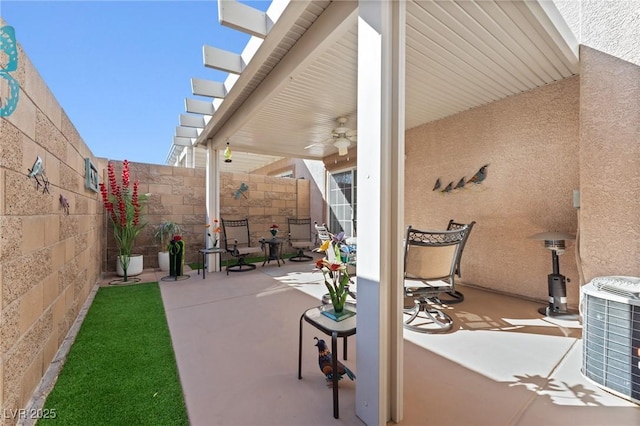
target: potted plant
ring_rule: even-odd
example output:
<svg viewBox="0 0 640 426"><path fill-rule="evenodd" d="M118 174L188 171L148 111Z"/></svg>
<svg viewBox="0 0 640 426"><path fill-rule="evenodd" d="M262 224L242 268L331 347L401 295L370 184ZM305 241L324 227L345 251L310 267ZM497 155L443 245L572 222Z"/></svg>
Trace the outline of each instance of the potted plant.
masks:
<svg viewBox="0 0 640 426"><path fill-rule="evenodd" d="M154 237L159 241L161 249L158 253L158 260L160 271L169 271L170 267L169 256L169 242L173 240L174 235L179 234L181 230L180 226L175 222L168 220L163 220L155 229Z"/></svg>
<svg viewBox="0 0 640 426"><path fill-rule="evenodd" d="M109 186L100 182L100 190L105 209L113 226L115 240L118 250L118 269L119 275L123 276L123 282L128 282L128 276L140 274L143 268L142 255L132 254L132 249L135 239L146 224L142 220L142 208L148 197L148 194L138 195L139 180L135 180L131 187L128 160L124 160L123 164L121 185L116 181L114 163L108 162L108 172Z"/></svg>

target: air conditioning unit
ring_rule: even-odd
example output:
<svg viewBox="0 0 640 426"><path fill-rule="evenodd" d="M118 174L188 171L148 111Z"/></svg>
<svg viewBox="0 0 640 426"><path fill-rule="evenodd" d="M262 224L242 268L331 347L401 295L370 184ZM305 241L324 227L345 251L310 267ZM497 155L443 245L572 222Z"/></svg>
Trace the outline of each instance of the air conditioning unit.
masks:
<svg viewBox="0 0 640 426"><path fill-rule="evenodd" d="M640 278L628 277L597 277L581 288L581 301L583 320L583 353L582 374L599 386L612 393L640 404Z"/></svg>

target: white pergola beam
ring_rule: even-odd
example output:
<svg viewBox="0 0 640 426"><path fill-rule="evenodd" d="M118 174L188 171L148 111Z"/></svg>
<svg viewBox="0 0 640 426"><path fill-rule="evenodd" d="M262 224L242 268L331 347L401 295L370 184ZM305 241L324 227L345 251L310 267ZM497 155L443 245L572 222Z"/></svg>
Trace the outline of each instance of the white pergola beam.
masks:
<svg viewBox="0 0 640 426"><path fill-rule="evenodd" d="M218 12L220 24L249 34L261 38L265 38L274 23L269 18L266 13L254 8L234 0L218 0Z"/></svg>
<svg viewBox="0 0 640 426"><path fill-rule="evenodd" d="M173 140L173 144L178 146L182 146L191 147L193 142L192 138L186 137L184 137L174 136Z"/></svg>
<svg viewBox="0 0 640 426"><path fill-rule="evenodd" d="M215 109L212 103L207 101L196 100L187 98L185 101L185 108L186 112L198 114L213 115L215 111Z"/></svg>
<svg viewBox="0 0 640 426"><path fill-rule="evenodd" d="M191 78L191 85L193 95L201 96L217 98L224 98L226 94L226 91L224 83L201 79L195 78Z"/></svg>
<svg viewBox="0 0 640 426"><path fill-rule="evenodd" d="M206 45L203 45L203 62L205 67L235 74L240 74L245 67L241 55L221 49Z"/></svg>
<svg viewBox="0 0 640 426"><path fill-rule="evenodd" d="M352 27L354 22L353 18L357 11L358 2L352 1L337 1L330 4L327 9L290 50L287 54L269 74L254 92L235 112L223 111L224 104L221 108L220 113L207 124L206 133L211 135L212 129L219 120L225 120L220 128L216 130L212 141L215 146L222 146L226 141L227 135L234 135L246 122L251 117L288 84L292 78L303 72L308 66L320 56ZM251 61L260 60L263 58L253 58ZM227 118L223 116L227 113L231 115Z"/></svg>
<svg viewBox="0 0 640 426"><path fill-rule="evenodd" d="M189 127L204 128L206 124L203 115L180 114L179 118L179 122L181 126L185 127Z"/></svg>
<svg viewBox="0 0 640 426"><path fill-rule="evenodd" d="M193 138L197 138L199 135L202 129L200 129L192 127L187 127L177 126L175 132L175 136L180 137Z"/></svg>

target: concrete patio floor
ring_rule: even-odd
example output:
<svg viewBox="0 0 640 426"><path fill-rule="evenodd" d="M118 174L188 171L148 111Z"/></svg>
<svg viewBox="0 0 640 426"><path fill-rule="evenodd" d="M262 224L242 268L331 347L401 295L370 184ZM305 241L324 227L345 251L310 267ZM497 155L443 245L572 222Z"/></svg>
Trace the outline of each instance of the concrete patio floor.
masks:
<svg viewBox="0 0 640 426"><path fill-rule="evenodd" d="M223 272L207 273L205 280L194 271L187 272L191 277L183 281L160 281L163 273L153 272L143 280L159 280L190 421L192 425L363 425L355 414L355 383L345 379L340 382L340 420L332 418L332 393L318 367L314 336L328 338L308 324L304 324L302 380L297 380L298 325L302 311L320 304L320 297L325 291L320 272L312 273L313 264L288 262L281 267L270 265L248 272L227 274ZM640 425L640 407L595 386L581 375L581 327L577 321L552 320L537 313L538 303L462 286L466 301L450 307L448 313L455 319L454 331L441 335L417 333L405 330L404 361L404 425ZM357 369L355 335L349 339L347 365L360 376L368 373Z"/></svg>

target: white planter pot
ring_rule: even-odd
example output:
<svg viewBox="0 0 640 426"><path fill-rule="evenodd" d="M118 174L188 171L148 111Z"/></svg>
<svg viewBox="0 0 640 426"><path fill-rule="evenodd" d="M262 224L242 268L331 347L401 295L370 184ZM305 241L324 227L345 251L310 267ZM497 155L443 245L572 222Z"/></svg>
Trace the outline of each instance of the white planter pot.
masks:
<svg viewBox="0 0 640 426"><path fill-rule="evenodd" d="M130 257L129 265L127 269L127 276L135 276L141 274L143 270L143 255L139 254L132 254ZM124 272L120 260L120 256L117 256L116 272L118 276L124 276Z"/></svg>
<svg viewBox="0 0 640 426"><path fill-rule="evenodd" d="M162 252L158 252L158 257L159 269L162 271L169 271L170 269L170 260L169 253L168 251L164 251Z"/></svg>

